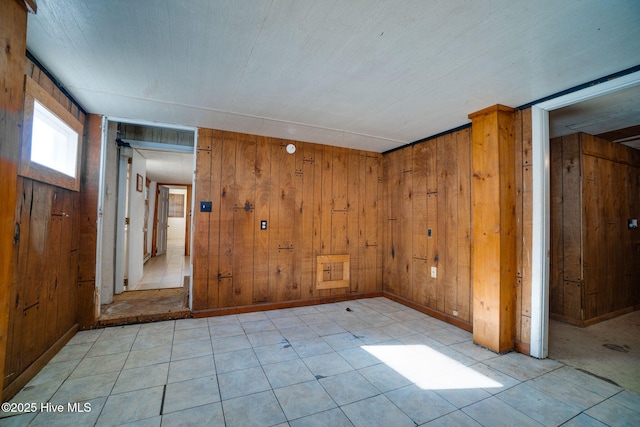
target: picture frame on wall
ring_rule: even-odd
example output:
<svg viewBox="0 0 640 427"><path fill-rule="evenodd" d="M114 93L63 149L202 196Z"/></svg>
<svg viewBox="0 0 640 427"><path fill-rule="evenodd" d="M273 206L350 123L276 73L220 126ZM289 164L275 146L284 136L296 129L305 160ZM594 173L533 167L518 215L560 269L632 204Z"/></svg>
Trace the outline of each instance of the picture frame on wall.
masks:
<svg viewBox="0 0 640 427"><path fill-rule="evenodd" d="M142 192L143 190L144 183L143 182L143 177L139 174L137 174L136 189L138 192Z"/></svg>

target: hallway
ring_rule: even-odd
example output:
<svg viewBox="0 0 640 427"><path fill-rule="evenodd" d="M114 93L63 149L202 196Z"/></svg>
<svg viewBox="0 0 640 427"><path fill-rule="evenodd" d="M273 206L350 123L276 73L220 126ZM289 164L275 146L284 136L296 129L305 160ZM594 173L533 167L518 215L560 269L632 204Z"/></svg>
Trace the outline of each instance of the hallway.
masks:
<svg viewBox="0 0 640 427"><path fill-rule="evenodd" d="M184 276L190 276L190 257L185 255L184 239L169 239L167 242L167 249L166 253L149 259L144 266L144 274L141 280L133 286L128 287L127 291L132 291L154 289L179 288L184 286Z"/></svg>
<svg viewBox="0 0 640 427"><path fill-rule="evenodd" d="M144 265L144 275L139 282L122 293L114 296L113 302L102 306L100 317L98 321L99 326L109 326L152 321L169 320L190 317L191 313L188 307L190 267L190 257L184 255L184 239L170 239L167 243L167 250L165 254L153 257Z"/></svg>

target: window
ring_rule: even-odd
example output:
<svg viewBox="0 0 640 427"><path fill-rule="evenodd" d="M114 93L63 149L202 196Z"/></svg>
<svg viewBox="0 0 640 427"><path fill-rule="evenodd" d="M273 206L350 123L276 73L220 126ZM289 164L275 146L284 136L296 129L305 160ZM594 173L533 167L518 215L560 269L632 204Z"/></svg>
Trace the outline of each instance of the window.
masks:
<svg viewBox="0 0 640 427"><path fill-rule="evenodd" d="M22 141L20 164L20 175L33 179L75 191L79 190L79 180L81 148L82 123L53 97L33 80L27 76L25 88L25 100Z"/></svg>
<svg viewBox="0 0 640 427"><path fill-rule="evenodd" d="M32 131L31 152L30 157L31 161L52 169L71 177L75 178L76 174L76 162L78 139L78 135L75 131L47 109L39 102L35 99Z"/></svg>

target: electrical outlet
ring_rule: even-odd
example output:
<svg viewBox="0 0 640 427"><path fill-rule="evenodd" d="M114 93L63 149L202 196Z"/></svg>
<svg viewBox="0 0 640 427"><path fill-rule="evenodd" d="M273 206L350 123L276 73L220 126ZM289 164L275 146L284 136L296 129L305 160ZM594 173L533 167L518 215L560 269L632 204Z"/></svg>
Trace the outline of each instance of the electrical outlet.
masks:
<svg viewBox="0 0 640 427"><path fill-rule="evenodd" d="M267 221L265 220L261 220L260 225L260 229L262 230L266 230L267 228Z"/></svg>
<svg viewBox="0 0 640 427"><path fill-rule="evenodd" d="M433 229L429 228L427 230L427 237L431 238L432 236L432 230Z"/></svg>
<svg viewBox="0 0 640 427"><path fill-rule="evenodd" d="M431 276L432 278L436 278L437 276L437 267L432 266L431 269Z"/></svg>
<svg viewBox="0 0 640 427"><path fill-rule="evenodd" d="M458 311L457 310L453 310L453 316L457 316L456 317L458 316Z"/></svg>

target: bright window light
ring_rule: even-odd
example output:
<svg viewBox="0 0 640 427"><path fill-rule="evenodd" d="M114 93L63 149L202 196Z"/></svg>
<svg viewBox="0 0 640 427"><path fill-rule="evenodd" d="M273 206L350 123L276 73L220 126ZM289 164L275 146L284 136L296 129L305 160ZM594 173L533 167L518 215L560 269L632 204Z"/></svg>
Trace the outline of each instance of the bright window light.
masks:
<svg viewBox="0 0 640 427"><path fill-rule="evenodd" d="M62 173L73 178L76 178L76 171L78 135L75 131L36 100L34 103L34 110L31 145L31 153L30 157L31 161Z"/></svg>
<svg viewBox="0 0 640 427"><path fill-rule="evenodd" d="M362 346L362 348L379 359L388 366L421 388L431 390L470 389L483 388L495 388L504 387L502 384L447 356L425 345L374 345L370 346Z"/></svg>

